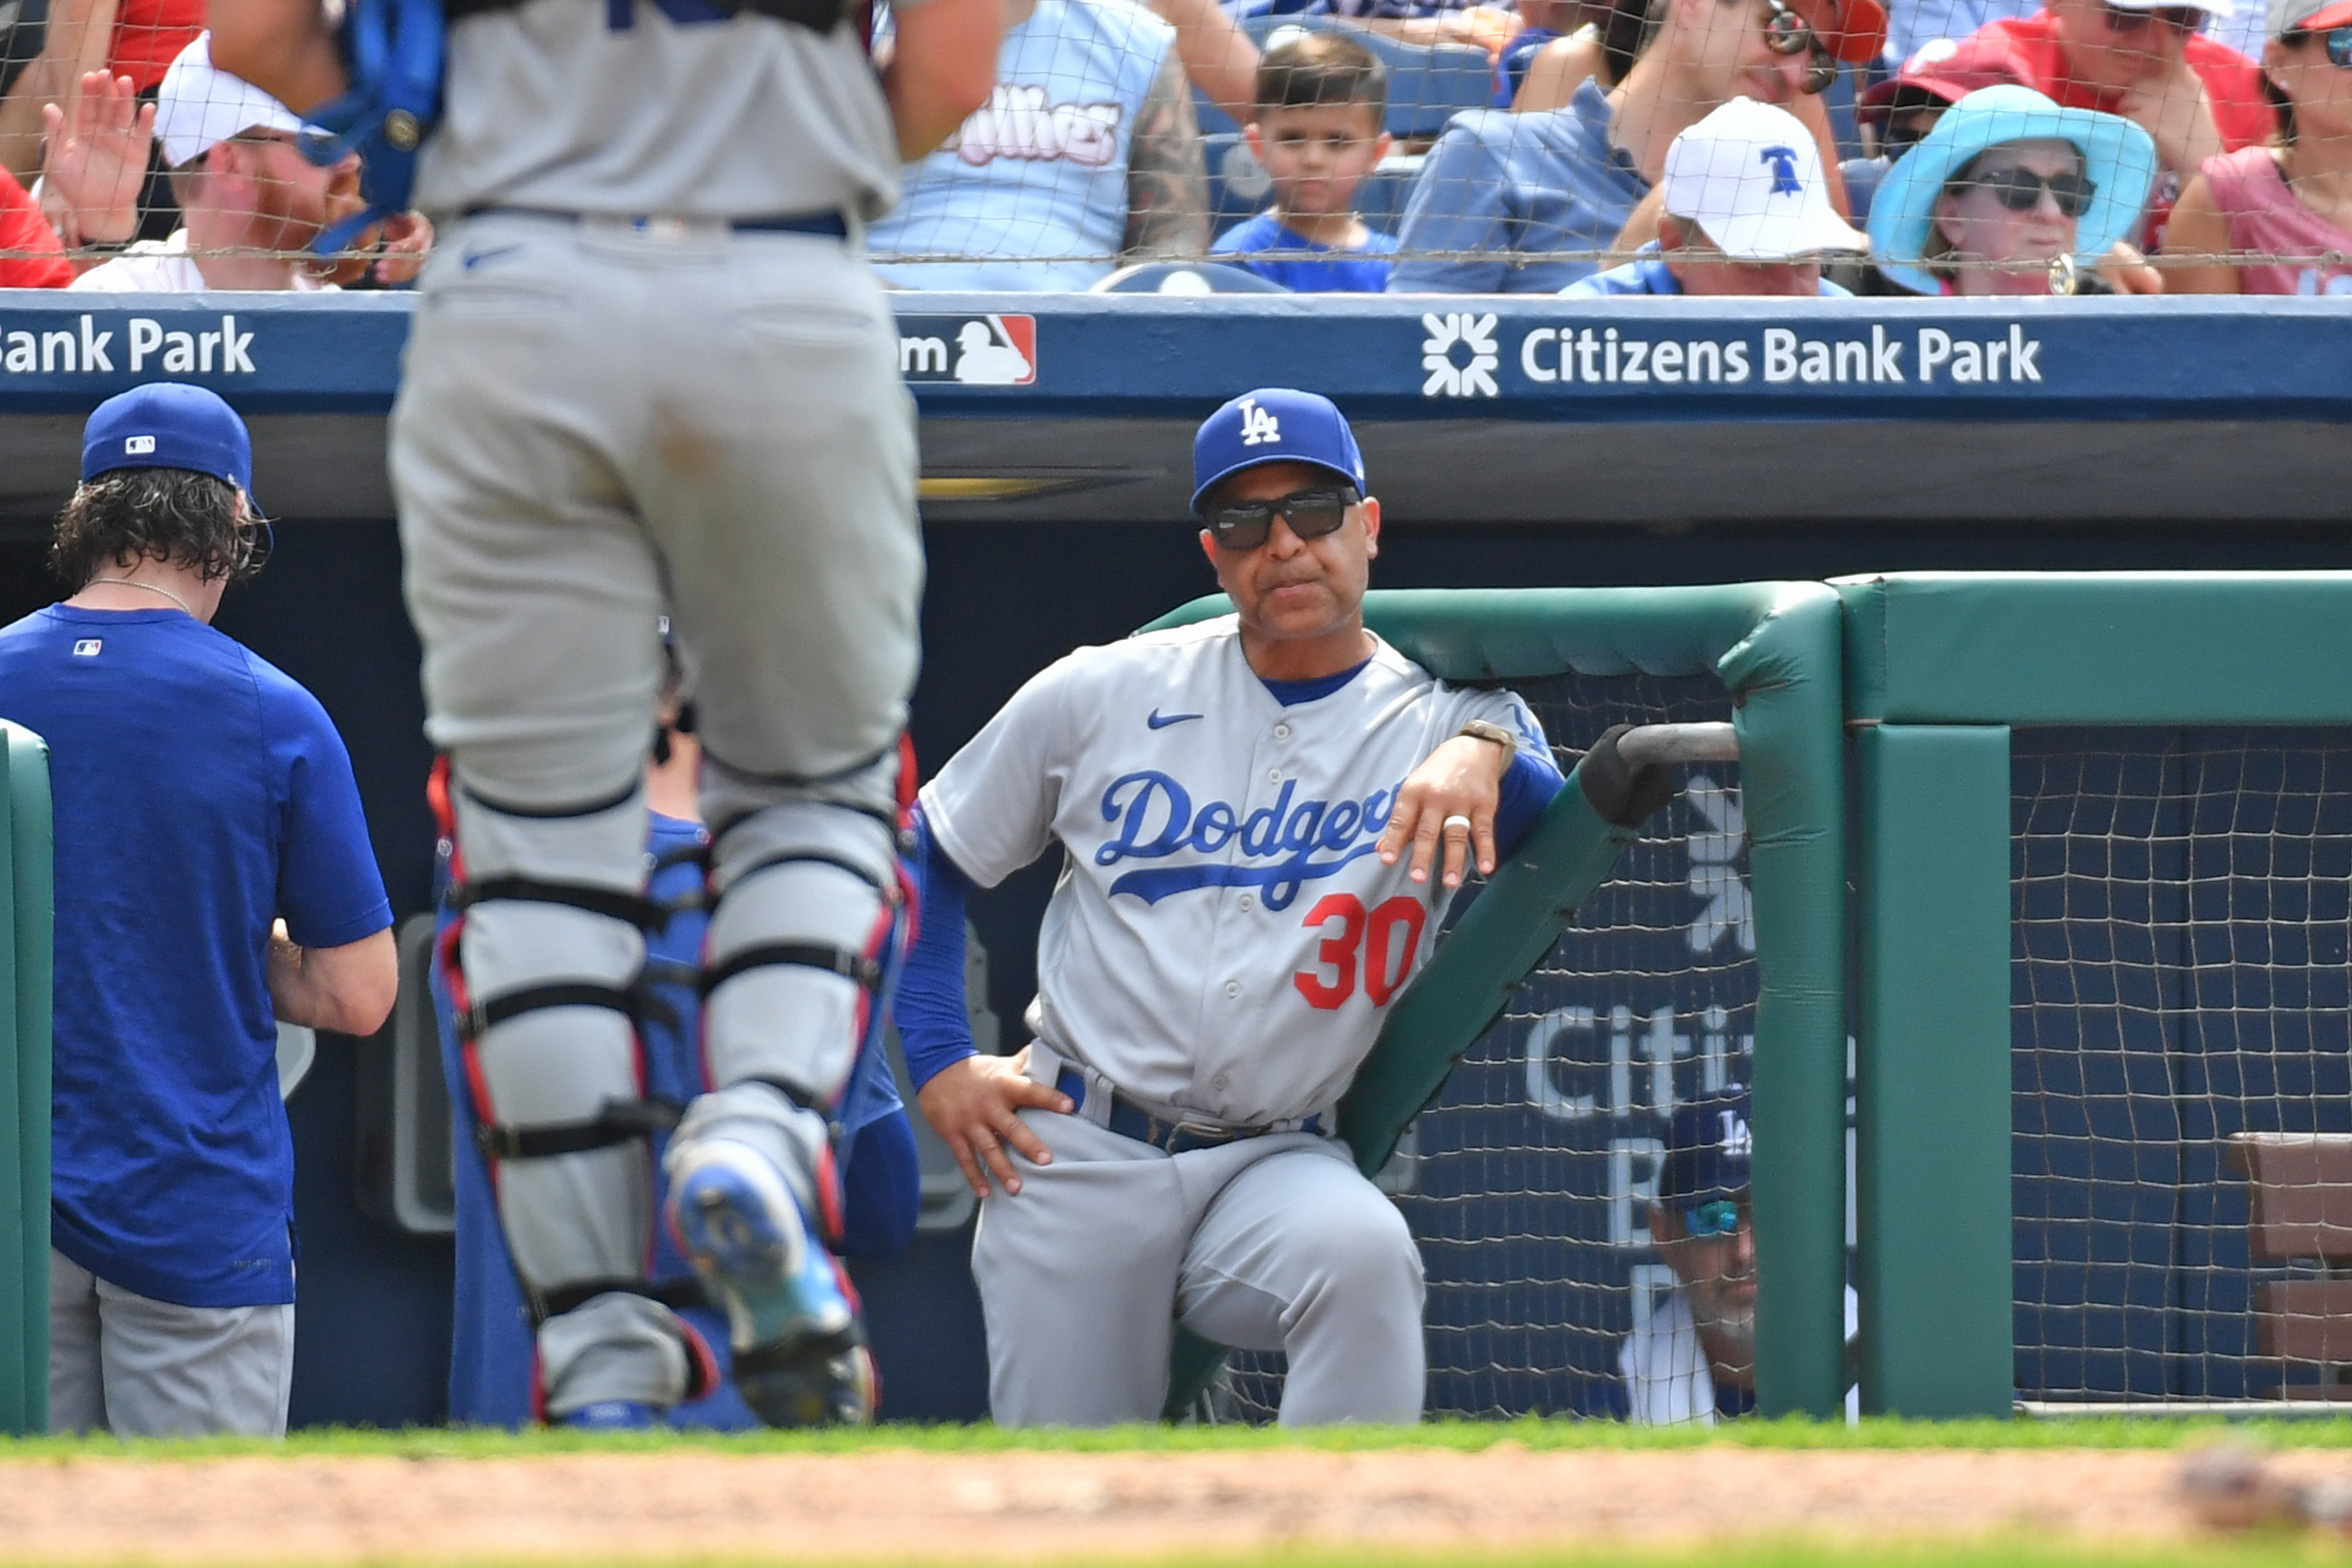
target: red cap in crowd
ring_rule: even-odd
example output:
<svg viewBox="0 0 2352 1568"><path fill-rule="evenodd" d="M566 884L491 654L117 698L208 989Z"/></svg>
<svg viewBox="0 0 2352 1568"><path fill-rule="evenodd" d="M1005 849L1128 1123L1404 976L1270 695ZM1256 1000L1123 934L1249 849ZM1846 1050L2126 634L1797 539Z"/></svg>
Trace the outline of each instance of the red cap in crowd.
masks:
<svg viewBox="0 0 2352 1568"><path fill-rule="evenodd" d="M1791 9L1798 14L1834 57L1848 63L1863 63L1878 56L1884 49L1887 16L1881 0L1785 0Z"/></svg>
<svg viewBox="0 0 2352 1568"><path fill-rule="evenodd" d="M1901 101L1927 98L1949 104L1981 88L2024 82L2028 76L2014 65L2007 40L1981 33L1959 40L1942 38L1931 40L1913 54L1897 75L1869 89L1858 100L1858 116L1864 123L1882 123Z"/></svg>

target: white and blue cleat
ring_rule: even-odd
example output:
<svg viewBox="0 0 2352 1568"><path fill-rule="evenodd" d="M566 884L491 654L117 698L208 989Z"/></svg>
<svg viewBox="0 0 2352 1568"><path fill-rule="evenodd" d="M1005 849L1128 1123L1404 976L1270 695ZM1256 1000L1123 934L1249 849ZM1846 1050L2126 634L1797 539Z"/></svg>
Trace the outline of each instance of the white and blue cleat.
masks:
<svg viewBox="0 0 2352 1568"><path fill-rule="evenodd" d="M864 1425L872 1419L876 1379L853 1296L837 1260L812 1232L799 1203L771 1161L748 1144L709 1138L674 1151L667 1216L677 1244L729 1311L735 1386L749 1407L772 1427Z"/></svg>
<svg viewBox="0 0 2352 1568"><path fill-rule="evenodd" d="M605 1400L583 1405L555 1418L555 1425L577 1430L630 1430L648 1429L662 1425L662 1411L653 1405L628 1400Z"/></svg>

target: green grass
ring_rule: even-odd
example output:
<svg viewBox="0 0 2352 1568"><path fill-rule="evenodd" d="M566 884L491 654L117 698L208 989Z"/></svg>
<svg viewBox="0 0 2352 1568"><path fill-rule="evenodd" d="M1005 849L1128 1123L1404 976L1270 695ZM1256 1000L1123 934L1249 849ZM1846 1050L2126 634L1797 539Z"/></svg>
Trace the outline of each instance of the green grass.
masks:
<svg viewBox="0 0 2352 1568"><path fill-rule="evenodd" d="M893 1448L946 1453L1019 1450L1186 1453L1293 1448L1343 1451L1416 1447L1476 1452L1505 1443L1535 1450L1688 1448L1710 1443L1782 1449L1899 1449L2167 1448L2210 1433L2232 1430L2281 1448L2352 1448L2352 1410L2346 1418L2311 1420L2134 1417L2102 1417L1940 1423L1870 1418L1856 1426L1797 1420L1738 1422L1709 1429L1633 1427L1612 1423L1529 1419L1511 1422L1433 1422L1411 1427L1330 1429L1290 1434L1274 1428L1135 1426L1097 1430L1006 1430L988 1426L887 1426L862 1430L739 1433L587 1433L455 1428L300 1429L282 1444L245 1439L142 1441L45 1437L0 1440L0 1461L109 1457L192 1458L245 1454L475 1458L504 1458L589 1451L620 1452L708 1449L736 1453L853 1453Z"/></svg>

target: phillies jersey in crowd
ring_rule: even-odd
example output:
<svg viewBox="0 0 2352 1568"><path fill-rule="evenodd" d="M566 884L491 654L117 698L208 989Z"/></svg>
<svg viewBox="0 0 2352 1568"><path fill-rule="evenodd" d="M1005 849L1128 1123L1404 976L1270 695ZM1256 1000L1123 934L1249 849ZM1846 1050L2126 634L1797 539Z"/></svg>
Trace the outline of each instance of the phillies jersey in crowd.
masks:
<svg viewBox="0 0 2352 1568"><path fill-rule="evenodd" d="M908 170L900 207L871 226L867 246L879 264L900 255L957 255L982 259L946 264L879 265L885 280L905 288L1082 291L1114 269L1124 243L1129 207L1129 156L1139 116L1174 39L1174 29L1129 0L1038 0L1034 11L1005 33L991 102L969 118L953 138Z"/></svg>
<svg viewBox="0 0 2352 1568"><path fill-rule="evenodd" d="M1513 693L1448 686L1378 639L1366 664L1303 691L1272 689L1246 663L1234 616L1074 652L1033 679L921 794L934 842L975 883L991 887L1058 841L1067 851L1065 869L1043 920L1033 1029L1058 1054L1089 1064L1137 1099L1232 1125L1257 1125L1329 1110L1377 1036L1378 1016L1429 953L1448 895L1438 882L1412 882L1406 856L1383 865L1375 850L1398 789L1419 762L1473 718L1510 726L1557 787L1540 728Z"/></svg>

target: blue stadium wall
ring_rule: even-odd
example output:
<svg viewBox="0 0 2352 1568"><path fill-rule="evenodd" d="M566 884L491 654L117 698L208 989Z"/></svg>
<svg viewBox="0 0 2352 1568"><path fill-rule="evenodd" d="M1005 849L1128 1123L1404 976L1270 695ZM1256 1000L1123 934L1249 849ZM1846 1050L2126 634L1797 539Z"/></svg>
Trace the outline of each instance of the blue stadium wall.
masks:
<svg viewBox="0 0 2352 1568"><path fill-rule="evenodd" d="M1357 422L1386 520L1376 581L1386 586L1677 583L1910 569L2352 568L2352 316L2326 301L1882 302L1430 300L920 295L904 301L901 356L923 415L931 580L914 733L926 762L944 759L1030 674L1075 644L1115 638L1210 584L1185 511L1191 426L1223 398L1259 384L1298 384L1332 394ZM13 618L54 597L41 563L44 526L74 481L80 419L101 398L144 379L185 379L217 387L254 423L258 496L281 523L271 571L229 599L219 623L316 690L350 742L390 895L403 916L426 906L433 840L421 788L429 762L381 451L411 301L193 295L149 301L0 292L0 612ZM302 1274L294 1420L391 1425L438 1419L446 1369L449 1248L367 1218L354 1200L356 1082L351 1052L329 1048L294 1102ZM2090 1294L2130 1300L2094 1326L2112 1352L2077 1357L2050 1378L2107 1392L2189 1392L2163 1296L2178 1214L2232 1201L2215 1171L2097 1170L2080 1141L2051 1140L2049 1180L2139 1221L2142 1273ZM985 1408L981 1333L957 1233L924 1239L910 1256L860 1270L895 1415L971 1418ZM2080 1057L2087 1114L2182 1120L2216 1102L2183 1092L2177 1042L2149 1037ZM1034 867L978 903L996 1013L1015 1020L1034 985L1033 939L1052 868ZM1029 364L1017 385L958 381L956 343L973 320ZM2313 1043L2299 1071L2343 1089L2341 1040ZM1522 1392L1535 1408L1578 1404L1574 1379ZM1508 1094L1508 1071L1476 1091L1490 1104ZM1557 1344L1513 1354L1582 1361ZM2021 1342L2054 1342L2020 1316ZM1674 969L1666 950L1627 968ZM2020 1229L2021 1262L2041 1243Z"/></svg>

